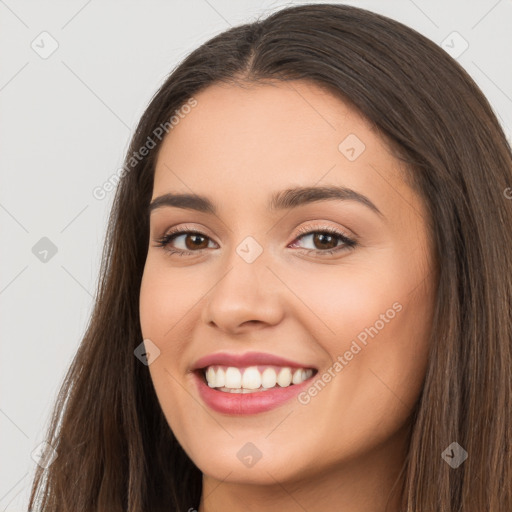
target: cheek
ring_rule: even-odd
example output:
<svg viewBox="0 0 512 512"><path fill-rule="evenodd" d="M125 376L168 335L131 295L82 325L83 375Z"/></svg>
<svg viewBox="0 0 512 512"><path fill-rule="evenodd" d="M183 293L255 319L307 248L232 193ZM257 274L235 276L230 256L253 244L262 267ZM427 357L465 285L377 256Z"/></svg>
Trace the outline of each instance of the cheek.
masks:
<svg viewBox="0 0 512 512"><path fill-rule="evenodd" d="M349 341L367 327L374 324L396 301L400 294L396 279L383 264L368 266L354 260L345 264L319 266L309 269L280 269L284 283L292 283L291 288L295 297L287 293L282 296L295 307L292 314L301 321L308 331L316 333L321 337L317 339L333 358L346 350L345 341ZM398 294L392 291L398 289ZM297 275L302 276L298 281Z"/></svg>
<svg viewBox="0 0 512 512"><path fill-rule="evenodd" d="M190 396L184 389L180 354L184 351L188 339L185 330L187 324L185 320L187 314L191 315L191 309L197 301L197 293L182 271L173 272L160 263L155 264L148 255L141 284L139 307L140 320L143 339L148 338L159 347L160 355L147 367L162 411L170 427L179 438L183 447L187 450L187 437L182 434L191 428L186 421L187 417L183 412L189 409Z"/></svg>
<svg viewBox="0 0 512 512"><path fill-rule="evenodd" d="M433 298L431 290L419 285L426 276L420 265L413 265L398 254L391 253L371 266L358 264L344 266L335 272L332 268L316 272L314 278L297 282L294 290L298 297L304 298L308 307L301 316L303 325L323 347L332 361L330 374L325 375L325 387L318 385L320 391L312 390L310 407L315 409L315 417L325 424L334 421L341 428L350 431L356 423L369 439L377 433L391 432L409 416L421 390L428 358L428 338L430 333Z"/></svg>
<svg viewBox="0 0 512 512"><path fill-rule="evenodd" d="M139 311L142 333L144 337L163 341L171 338L176 339L176 330L180 320L192 311L199 297L197 288L194 280L190 273L180 269L173 271L160 262L154 262L155 258L148 256L142 279L140 291Z"/></svg>

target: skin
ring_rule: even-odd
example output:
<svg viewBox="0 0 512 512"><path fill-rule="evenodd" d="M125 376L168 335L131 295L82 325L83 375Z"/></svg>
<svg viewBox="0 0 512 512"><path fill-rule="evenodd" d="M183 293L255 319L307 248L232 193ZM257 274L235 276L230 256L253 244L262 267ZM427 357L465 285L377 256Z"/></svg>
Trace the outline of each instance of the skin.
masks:
<svg viewBox="0 0 512 512"><path fill-rule="evenodd" d="M408 420L424 383L434 299L433 253L428 237L424 202L403 180L404 169L372 127L355 109L312 83L299 81L242 88L230 85L212 85L196 96L198 103L166 137L158 155L155 172L153 199L169 192L207 195L219 207L218 215L166 206L152 211L147 259L140 291L140 317L143 336L158 346L161 354L148 366L162 410L178 441L203 474L203 491L199 512L234 511L384 511L389 494L403 463L407 448ZM309 364L323 375L366 327L373 326L396 302L402 307L361 349L306 405L294 399L272 410L252 415L238 416L214 412L201 401L189 370L198 358L214 352L266 352ZM333 199L307 204L285 211L270 212L265 207L271 193L295 186L324 186L328 185L348 186L369 198L383 214L383 218L359 202ZM302 226L313 232L329 226L358 240L358 247L325 254L326 243L296 232ZM174 226L186 226L206 235L202 250L194 249L194 235L180 235L171 244L172 248L195 251L191 256L171 254L154 243ZM248 264L235 250L250 235L264 248L261 256ZM365 143L365 150L352 162L337 146L351 133ZM241 463L236 453L249 441L263 454L252 468ZM397 495L389 500L387 511L398 510ZM328 248L344 246L336 237Z"/></svg>

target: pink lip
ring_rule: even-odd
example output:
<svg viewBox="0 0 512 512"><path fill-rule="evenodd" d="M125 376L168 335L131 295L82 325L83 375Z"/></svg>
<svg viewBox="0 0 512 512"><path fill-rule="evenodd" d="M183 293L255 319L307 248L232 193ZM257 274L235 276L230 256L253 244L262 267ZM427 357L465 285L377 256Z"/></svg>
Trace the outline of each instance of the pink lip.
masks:
<svg viewBox="0 0 512 512"><path fill-rule="evenodd" d="M219 391L209 387L205 382L200 371L195 371L193 374L199 393L203 401L213 410L221 413L233 415L246 415L259 413L267 411L279 406L290 400L310 385L315 375L300 384L290 386L281 388L278 387L267 390L244 394L240 393L232 393Z"/></svg>
<svg viewBox="0 0 512 512"><path fill-rule="evenodd" d="M284 366L296 368L315 368L307 364L300 363L267 353L255 352L249 352L242 354L232 354L219 352L202 357L194 363L192 370L198 370L213 365L218 365L240 367L244 367L262 365Z"/></svg>
<svg viewBox="0 0 512 512"><path fill-rule="evenodd" d="M290 400L310 384L316 373L310 378L300 384L281 388L277 387L264 391L249 393L232 393L219 391L209 387L203 377L202 369L209 366L216 365L242 367L267 365L272 366L283 366L292 368L317 369L309 365L301 363L267 353L255 352L247 352L243 354L232 354L219 352L205 356L196 361L192 367L194 378L199 394L208 407L223 414L239 415L254 414L270 410Z"/></svg>

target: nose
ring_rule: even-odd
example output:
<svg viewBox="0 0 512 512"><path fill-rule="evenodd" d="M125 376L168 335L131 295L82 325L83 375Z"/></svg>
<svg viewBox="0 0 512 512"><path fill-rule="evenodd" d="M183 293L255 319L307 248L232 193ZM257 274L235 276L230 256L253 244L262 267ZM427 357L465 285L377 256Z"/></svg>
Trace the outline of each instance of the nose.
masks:
<svg viewBox="0 0 512 512"><path fill-rule="evenodd" d="M235 334L257 327L262 328L278 324L284 316L283 291L284 286L268 267L268 263L262 255L255 261L250 264L235 254L227 266L222 266L222 273L211 290L206 296L202 312L202 319L204 323L228 333Z"/></svg>

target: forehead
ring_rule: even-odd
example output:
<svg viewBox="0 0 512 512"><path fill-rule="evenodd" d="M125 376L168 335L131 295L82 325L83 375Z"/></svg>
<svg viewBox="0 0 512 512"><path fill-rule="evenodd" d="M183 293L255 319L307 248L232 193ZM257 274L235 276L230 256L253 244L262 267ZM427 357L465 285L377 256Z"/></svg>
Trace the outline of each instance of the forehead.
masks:
<svg viewBox="0 0 512 512"><path fill-rule="evenodd" d="M218 84L208 87L195 96L197 105L184 115L165 138L160 149L155 169L153 197L172 191L220 197L243 206L260 200L263 205L272 191L297 186L328 185L334 184L352 188L372 197L381 210L386 210L385 203L397 200L397 195L412 194L401 178L400 165L371 125L350 105L322 88L307 82L296 81L240 87L235 85Z"/></svg>
<svg viewBox="0 0 512 512"><path fill-rule="evenodd" d="M274 166L280 162L275 158L282 158L289 162L320 156L339 155L338 145L350 133L358 137L362 143L375 149L382 143L365 120L352 107L326 91L313 84L298 81L293 82L278 82L271 85L247 85L241 86L216 84L207 88L194 97L198 104L181 118L166 138L160 151L160 157L170 157L173 152L176 160L184 153L189 163L199 160L203 163L206 154L222 163L226 158L234 166L243 161L248 168L253 160L259 163L271 160Z"/></svg>

